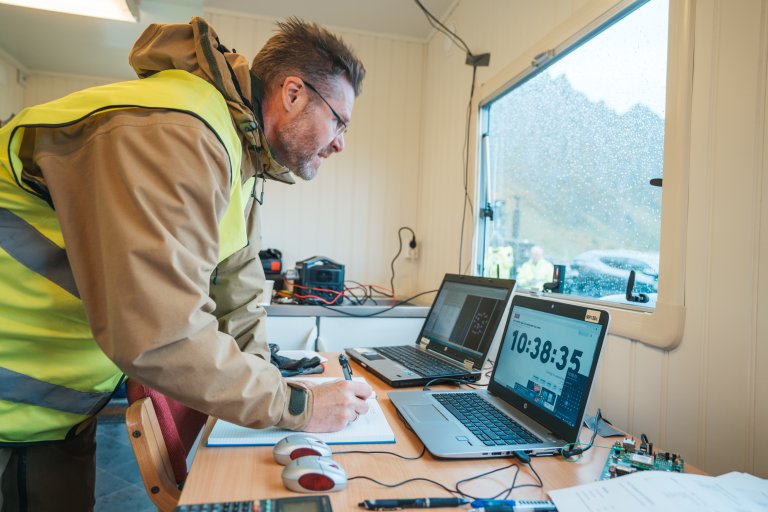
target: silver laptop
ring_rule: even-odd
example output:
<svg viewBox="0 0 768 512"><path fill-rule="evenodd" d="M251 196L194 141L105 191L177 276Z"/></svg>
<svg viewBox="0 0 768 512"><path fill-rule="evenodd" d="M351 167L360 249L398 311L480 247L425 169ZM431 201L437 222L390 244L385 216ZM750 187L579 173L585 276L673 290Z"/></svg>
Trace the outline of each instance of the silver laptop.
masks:
<svg viewBox="0 0 768 512"><path fill-rule="evenodd" d="M465 458L507 456L518 450L541 455L556 452L560 447L577 441L609 322L609 315L606 311L534 297L517 295L513 300L492 376L487 390L409 392L403 391L388 394L396 408L433 455L446 458Z"/></svg>
<svg viewBox="0 0 768 512"><path fill-rule="evenodd" d="M447 274L444 279L417 339L407 345L367 348L345 348L350 357L392 387L419 386L438 379L454 379L470 382L478 380L482 375L482 368L490 351L494 337L501 323L515 284L514 280Z"/></svg>

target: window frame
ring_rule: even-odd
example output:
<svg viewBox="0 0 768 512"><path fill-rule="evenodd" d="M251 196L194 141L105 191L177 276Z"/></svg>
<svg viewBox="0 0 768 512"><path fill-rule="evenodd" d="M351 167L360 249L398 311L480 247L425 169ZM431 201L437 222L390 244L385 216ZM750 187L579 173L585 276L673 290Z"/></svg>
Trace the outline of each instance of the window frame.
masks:
<svg viewBox="0 0 768 512"><path fill-rule="evenodd" d="M685 320L685 271L690 153L691 111L693 88L693 65L695 0L670 0L665 134L663 164L663 178L660 235L658 294L656 306L653 310L596 299L562 294L546 294L557 300L580 304L596 304L611 313L610 333L667 350L675 348L682 339ZM489 80L480 86L472 104L475 120L471 126L469 154L474 155L474 196L478 212L483 204L485 183L482 144L482 109L510 87L533 75L538 68L534 63L543 56L567 53L569 48L592 33L600 26L641 6L647 0L591 0L559 26ZM482 217L478 215L470 250L472 263L477 269L483 234Z"/></svg>

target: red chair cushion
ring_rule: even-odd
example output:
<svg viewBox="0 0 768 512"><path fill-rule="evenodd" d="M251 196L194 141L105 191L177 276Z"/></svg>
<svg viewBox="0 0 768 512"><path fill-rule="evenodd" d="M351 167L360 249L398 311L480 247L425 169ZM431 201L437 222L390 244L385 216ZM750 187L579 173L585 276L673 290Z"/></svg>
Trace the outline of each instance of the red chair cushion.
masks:
<svg viewBox="0 0 768 512"><path fill-rule="evenodd" d="M206 415L170 398L155 390L128 379L126 383L126 394L129 404L145 397L151 397L161 432L165 442L176 481L179 485L183 484L187 476L187 470L186 459L199 433L207 419Z"/></svg>

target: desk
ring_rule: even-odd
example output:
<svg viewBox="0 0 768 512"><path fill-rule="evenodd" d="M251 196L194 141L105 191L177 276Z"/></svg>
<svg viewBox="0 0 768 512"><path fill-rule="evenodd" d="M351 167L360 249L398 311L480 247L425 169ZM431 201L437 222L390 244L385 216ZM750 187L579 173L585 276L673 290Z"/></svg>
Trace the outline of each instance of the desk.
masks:
<svg viewBox="0 0 768 512"><path fill-rule="evenodd" d="M272 498L301 495L284 488L281 479L282 466L274 462L271 447L205 447L205 440L215 420L211 419L206 425L203 440L197 452L180 498L180 504ZM340 454L333 457L345 469L349 477L364 475L386 483L395 483L409 478L424 477L440 482L449 488L454 488L457 481L517 462L511 458L456 460L435 459L428 451L420 460L409 461L385 454ZM578 462L566 462L560 457L532 458L532 464L543 480L544 488L525 487L512 492L511 499L547 499L546 491L592 482L598 479L612 444L617 438L604 439L598 436L593 447ZM357 502L368 499L450 496L447 492L428 482L417 481L392 489L381 486L367 480L350 480L347 490L329 494L335 512L358 510ZM406 456L419 455L423 445L398 417L395 409L387 395L391 388L352 361L355 376L364 376L374 389L395 435L396 443L372 445L334 445L332 450L390 451ZM490 497L509 487L514 476L515 468L510 468L461 486L462 491L473 496ZM520 468L517 484L535 483L536 479L527 466L517 463ZM340 366L334 363L337 354L324 354L330 359L326 376L342 376ZM580 438L585 442L589 440L591 431L584 429ZM687 464L686 472L702 473Z"/></svg>

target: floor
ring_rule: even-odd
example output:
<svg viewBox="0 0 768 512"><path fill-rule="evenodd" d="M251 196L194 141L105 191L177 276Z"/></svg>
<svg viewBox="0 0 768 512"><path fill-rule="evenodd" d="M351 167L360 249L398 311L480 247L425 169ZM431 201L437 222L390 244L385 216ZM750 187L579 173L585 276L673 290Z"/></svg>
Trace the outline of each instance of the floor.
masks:
<svg viewBox="0 0 768 512"><path fill-rule="evenodd" d="M97 461L96 486L95 493L96 497L95 512L157 512L144 488L126 430L123 412L128 403L125 399L118 398L111 401L109 405L98 417L96 457Z"/></svg>

